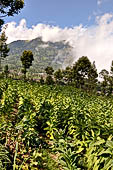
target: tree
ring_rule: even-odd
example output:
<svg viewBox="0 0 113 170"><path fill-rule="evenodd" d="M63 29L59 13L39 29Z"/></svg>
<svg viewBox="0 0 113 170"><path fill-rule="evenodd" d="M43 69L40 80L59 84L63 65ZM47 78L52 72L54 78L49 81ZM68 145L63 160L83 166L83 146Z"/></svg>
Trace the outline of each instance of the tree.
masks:
<svg viewBox="0 0 113 170"><path fill-rule="evenodd" d="M97 83L98 79L97 81L98 75L97 71L96 66L94 61L90 68L88 74L88 79L87 83L88 91L93 92L91 91L95 91L97 86Z"/></svg>
<svg viewBox="0 0 113 170"><path fill-rule="evenodd" d="M109 81L109 72L105 69L101 70L101 72L99 74L100 78L104 79L103 80L101 83L101 90L103 95L106 95L104 94L108 93Z"/></svg>
<svg viewBox="0 0 113 170"><path fill-rule="evenodd" d="M65 68L65 70L63 70L63 76L64 82L68 84L72 84L73 78L73 69L72 68L68 66L68 67Z"/></svg>
<svg viewBox="0 0 113 170"><path fill-rule="evenodd" d="M74 79L74 84L75 84L77 88L81 88L83 89L91 92L95 90L97 81L97 77L98 77L96 66L95 67L95 63L94 61L92 65L91 63L87 56L81 56L83 57L79 58L77 62L75 62L75 64L73 66L71 75L72 79L73 81Z"/></svg>
<svg viewBox="0 0 113 170"><path fill-rule="evenodd" d="M4 73L7 79L9 72L8 65L5 65L4 69Z"/></svg>
<svg viewBox="0 0 113 170"><path fill-rule="evenodd" d="M101 70L101 72L99 74L100 78L101 78L106 81L108 80L109 72L105 69Z"/></svg>
<svg viewBox="0 0 113 170"><path fill-rule="evenodd" d="M103 80L101 83L101 90L103 95L109 95L107 96L112 95L113 91L113 61L112 61L110 70L110 74L107 70L103 69L99 74L100 76Z"/></svg>
<svg viewBox="0 0 113 170"><path fill-rule="evenodd" d="M42 75L40 79L40 84L44 85L42 84L44 84L44 79Z"/></svg>
<svg viewBox="0 0 113 170"><path fill-rule="evenodd" d="M0 28L1 30L1 26L5 23L4 22L3 18L9 16L14 16L14 14L18 14L20 11L24 6L24 0L0 0Z"/></svg>
<svg viewBox="0 0 113 170"><path fill-rule="evenodd" d="M56 83L60 84L63 77L63 73L62 73L61 69L58 69L54 74L54 78L56 79Z"/></svg>
<svg viewBox="0 0 113 170"><path fill-rule="evenodd" d="M48 66L48 68L47 66L45 70L47 75L46 79L46 83L49 85L54 84L54 81L52 77L54 71L52 67L50 66Z"/></svg>
<svg viewBox="0 0 113 170"><path fill-rule="evenodd" d="M113 61L112 61L110 70L109 83L109 94L110 96L113 92Z"/></svg>
<svg viewBox="0 0 113 170"><path fill-rule="evenodd" d="M111 64L111 69L110 70L113 77L113 60Z"/></svg>
<svg viewBox="0 0 113 170"><path fill-rule="evenodd" d="M46 79L46 83L47 85L51 85L54 84L54 81L51 75L47 75Z"/></svg>
<svg viewBox="0 0 113 170"><path fill-rule="evenodd" d="M91 63L87 57L88 56L82 56L82 57L78 59L78 61L74 64L73 69L73 74L74 78L73 76L75 83L76 81L76 87L84 88L85 82L88 78L89 76L89 71L91 68Z"/></svg>
<svg viewBox="0 0 113 170"><path fill-rule="evenodd" d="M52 67L51 66L47 66L49 67L46 67L45 72L46 70L47 75L52 75L54 71Z"/></svg>
<svg viewBox="0 0 113 170"><path fill-rule="evenodd" d="M21 57L21 61L23 66L22 72L24 75L24 79L26 79L26 75L27 69L31 68L29 67L32 66L32 61L34 60L32 51L27 51L25 50L22 55Z"/></svg>
<svg viewBox="0 0 113 170"><path fill-rule="evenodd" d="M6 42L7 40L7 38L5 34L5 30L1 33L0 38L0 72L1 70L1 60L2 60L8 56L8 53L10 49L8 47Z"/></svg>

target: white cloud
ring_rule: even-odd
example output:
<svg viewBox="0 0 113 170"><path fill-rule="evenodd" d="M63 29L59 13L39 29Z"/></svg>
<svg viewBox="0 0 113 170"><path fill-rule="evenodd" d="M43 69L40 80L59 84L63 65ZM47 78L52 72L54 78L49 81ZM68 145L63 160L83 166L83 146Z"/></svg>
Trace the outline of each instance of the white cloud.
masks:
<svg viewBox="0 0 113 170"><path fill-rule="evenodd" d="M102 4L103 0L97 0L97 5L101 6L100 5Z"/></svg>
<svg viewBox="0 0 113 170"><path fill-rule="evenodd" d="M111 1L112 0L97 0L97 5L100 6L104 3L107 3Z"/></svg>
<svg viewBox="0 0 113 170"><path fill-rule="evenodd" d="M70 43L70 44L73 48L73 49L72 53L75 60L84 55L84 56L88 56L92 63L94 60L98 69L98 71L99 71L104 68L108 70L110 69L111 62L113 59L113 15L108 13L104 15L100 17L96 17L96 23L94 26L90 27L83 27L82 25L76 26L72 28L66 28L62 29L57 26L52 26L44 24L39 24L35 26L32 26L32 28L27 28L25 19L21 20L20 24L18 25L17 26L15 22L8 23L8 28L7 26L6 34L8 37L8 43L13 41L20 40L30 40L40 36L42 36L43 41L50 41L54 42L56 41L65 40Z"/></svg>

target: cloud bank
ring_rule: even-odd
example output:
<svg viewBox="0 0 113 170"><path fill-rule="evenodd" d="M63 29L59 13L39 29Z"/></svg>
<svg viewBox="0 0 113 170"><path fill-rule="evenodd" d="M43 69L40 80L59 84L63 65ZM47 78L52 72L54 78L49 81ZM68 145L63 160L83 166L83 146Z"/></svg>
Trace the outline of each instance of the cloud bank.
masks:
<svg viewBox="0 0 113 170"><path fill-rule="evenodd" d="M73 48L72 52L75 62L79 57L84 56L88 56L91 62L95 61L98 71L100 71L105 68L109 71L111 63L113 59L113 15L108 13L100 17L96 17L96 21L95 25L89 27L85 27L81 25L73 27L74 28L67 28L67 27L63 29L57 26L52 26L44 24L37 24L36 26L32 26L32 28L28 28L25 19L21 20L18 26L15 22L8 23L8 28L7 26L6 34L8 37L8 43L18 40L30 40L41 36L44 42L45 41L50 41L54 42L58 41L65 40L70 43L70 44Z"/></svg>

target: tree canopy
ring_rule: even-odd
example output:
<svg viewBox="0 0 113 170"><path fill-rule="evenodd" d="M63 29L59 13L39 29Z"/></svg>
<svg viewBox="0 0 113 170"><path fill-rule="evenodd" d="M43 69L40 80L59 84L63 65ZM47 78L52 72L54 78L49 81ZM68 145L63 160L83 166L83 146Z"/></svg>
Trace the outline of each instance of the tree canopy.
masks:
<svg viewBox="0 0 113 170"><path fill-rule="evenodd" d="M89 85L90 83L90 88L94 88L92 86L96 80L98 76L96 68L95 63L91 64L91 63L87 56L82 56L82 57L78 59L78 61L74 64L73 69L73 77L76 83L76 87L86 88L87 84Z"/></svg>
<svg viewBox="0 0 113 170"><path fill-rule="evenodd" d="M26 77L26 73L28 68L29 69L31 65L32 67L32 61L34 60L32 51L27 51L25 50L22 55L20 59L21 59L22 64L23 68L22 71L24 74L24 80Z"/></svg>
<svg viewBox="0 0 113 170"><path fill-rule="evenodd" d="M1 60L2 60L8 56L8 53L10 49L8 47L6 42L7 40L7 38L5 34L5 31L3 31L0 36L0 71L1 69Z"/></svg>
<svg viewBox="0 0 113 170"><path fill-rule="evenodd" d="M51 75L52 75L54 71L52 67L50 66L49 66L45 68L46 74Z"/></svg>
<svg viewBox="0 0 113 170"><path fill-rule="evenodd" d="M14 14L18 14L20 11L24 6L24 0L0 0L0 29L1 27L4 23L4 22L3 18L9 16L14 16Z"/></svg>

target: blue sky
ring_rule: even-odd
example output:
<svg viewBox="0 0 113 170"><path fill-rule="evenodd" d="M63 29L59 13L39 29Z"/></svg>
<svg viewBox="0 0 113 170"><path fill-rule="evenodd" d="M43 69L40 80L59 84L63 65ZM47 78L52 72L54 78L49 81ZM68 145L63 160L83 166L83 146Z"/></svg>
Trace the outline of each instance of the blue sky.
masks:
<svg viewBox="0 0 113 170"><path fill-rule="evenodd" d="M82 24L87 26L92 25L95 23L95 16L99 15L103 15L104 13L113 12L113 0L24 0L25 2L25 6L21 11L19 15L15 15L14 17L9 17L4 20L7 22L15 21L17 24L23 18L25 18L27 22L27 26L30 27L39 23L44 23L52 25L58 25L58 26L63 28L66 27L70 27Z"/></svg>

